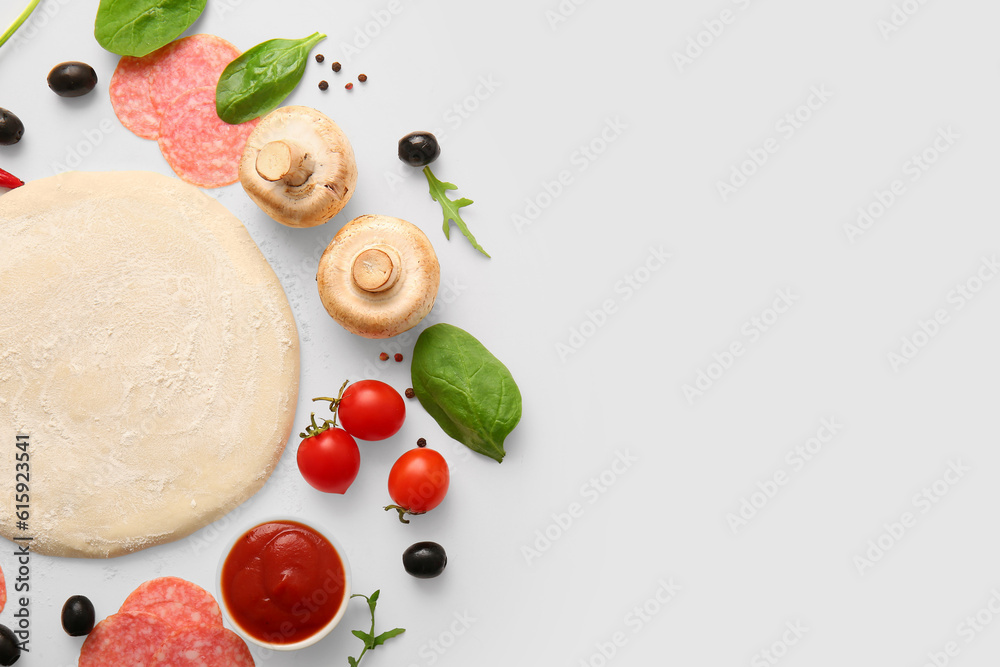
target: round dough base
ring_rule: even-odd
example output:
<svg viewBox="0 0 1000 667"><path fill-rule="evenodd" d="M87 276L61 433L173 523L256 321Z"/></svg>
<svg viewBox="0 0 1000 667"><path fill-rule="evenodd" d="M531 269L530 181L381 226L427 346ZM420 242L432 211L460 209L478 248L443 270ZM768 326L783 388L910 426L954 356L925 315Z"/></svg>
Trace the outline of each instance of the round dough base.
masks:
<svg viewBox="0 0 1000 667"><path fill-rule="evenodd" d="M178 539L223 516L258 491L276 466L290 435L298 396L299 344L294 318L278 279L240 221L211 197L176 179L147 172L67 173L31 182L0 197L0 471L0 534L9 539L31 537L31 551L57 556L112 557ZM15 500L18 481L26 484L30 506L27 529L17 529ZM28 452L30 477L17 477L20 449Z"/></svg>

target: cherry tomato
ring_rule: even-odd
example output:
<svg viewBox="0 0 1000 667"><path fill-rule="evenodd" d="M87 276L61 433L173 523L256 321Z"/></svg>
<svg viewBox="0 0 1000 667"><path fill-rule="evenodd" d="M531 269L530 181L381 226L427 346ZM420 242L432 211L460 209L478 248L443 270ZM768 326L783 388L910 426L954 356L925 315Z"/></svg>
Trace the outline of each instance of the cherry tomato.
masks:
<svg viewBox="0 0 1000 667"><path fill-rule="evenodd" d="M400 514L400 520L408 524L403 514L422 514L435 508L443 501L448 490L450 479L449 468L443 456L435 450L420 448L405 452L394 464L389 474L388 485L389 495L397 505L390 505L386 509L397 509Z"/></svg>
<svg viewBox="0 0 1000 667"><path fill-rule="evenodd" d="M322 492L344 494L357 477L360 467L360 453L357 443L349 433L339 428L330 428L317 434L303 439L297 451L297 464L302 475L311 486Z"/></svg>
<svg viewBox="0 0 1000 667"><path fill-rule="evenodd" d="M349 385L344 392L338 407L338 413L343 429L355 437L367 441L383 440L390 437L399 431L405 419L405 403L399 393L388 384L375 380L362 380Z"/></svg>

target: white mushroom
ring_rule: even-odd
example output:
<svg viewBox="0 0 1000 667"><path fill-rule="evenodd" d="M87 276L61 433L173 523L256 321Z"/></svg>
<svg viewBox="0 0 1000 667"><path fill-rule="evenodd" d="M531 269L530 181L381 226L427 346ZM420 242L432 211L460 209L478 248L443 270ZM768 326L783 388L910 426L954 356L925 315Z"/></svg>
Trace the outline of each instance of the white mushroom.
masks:
<svg viewBox="0 0 1000 667"><path fill-rule="evenodd" d="M276 221L291 227L310 227L325 223L342 210L356 189L357 171L355 157L349 141L336 123L317 110L302 106L290 106L277 109L263 118L248 138L240 164L240 181L244 189L257 205Z"/></svg>
<svg viewBox="0 0 1000 667"><path fill-rule="evenodd" d="M377 215L363 215L345 224L328 246L320 260L317 278L320 297L328 313L348 331L369 338L388 338L411 328L423 319L432 308L440 283L440 269L433 247L425 234L414 225L402 219Z"/></svg>

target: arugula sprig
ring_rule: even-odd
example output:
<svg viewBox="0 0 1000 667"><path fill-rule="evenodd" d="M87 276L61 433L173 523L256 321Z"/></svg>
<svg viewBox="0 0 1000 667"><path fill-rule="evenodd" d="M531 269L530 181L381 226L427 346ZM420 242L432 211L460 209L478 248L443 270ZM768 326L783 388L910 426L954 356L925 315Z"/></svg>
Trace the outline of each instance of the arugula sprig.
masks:
<svg viewBox="0 0 1000 667"><path fill-rule="evenodd" d="M2 35L0 35L0 47L17 31L17 29L25 22L29 16L36 8L41 0L31 0L22 12Z"/></svg>
<svg viewBox="0 0 1000 667"><path fill-rule="evenodd" d="M360 594L352 594L350 598L361 597L367 601L371 616L371 628L369 632L365 632L360 630L353 630L352 634L363 641L365 645L360 655L356 658L348 657L350 667L357 667L359 662L367 651L385 643L385 641L406 631L402 628L396 628L376 636L375 633L375 610L380 591L376 590L370 597Z"/></svg>
<svg viewBox="0 0 1000 667"><path fill-rule="evenodd" d="M446 238L450 240L450 228L449 221L454 221L464 235L476 249L489 258L490 256L477 241L461 217L459 209L471 205L474 201L463 197L456 200L449 199L446 192L458 188L454 184L440 181L431 171L429 166L425 166L423 172L428 180L431 197L441 205L444 216L444 222L443 227Z"/></svg>

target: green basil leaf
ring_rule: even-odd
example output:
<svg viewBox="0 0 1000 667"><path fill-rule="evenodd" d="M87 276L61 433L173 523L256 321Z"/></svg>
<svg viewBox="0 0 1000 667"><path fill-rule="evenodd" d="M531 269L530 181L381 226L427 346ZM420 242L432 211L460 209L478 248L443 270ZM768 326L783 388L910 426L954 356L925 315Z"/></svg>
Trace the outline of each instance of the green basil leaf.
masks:
<svg viewBox="0 0 1000 667"><path fill-rule="evenodd" d="M509 370L472 335L455 326L439 323L425 329L418 338L414 348L411 369L411 380L414 392L421 404L448 435L477 452L501 462L505 454L503 447L505 438L518 424L522 411L521 394Z"/></svg>
<svg viewBox="0 0 1000 667"><path fill-rule="evenodd" d="M96 18L94 34L99 44L108 51L123 56L144 56L171 42L191 26L203 12L206 6L206 0L100 0Z"/></svg>
<svg viewBox="0 0 1000 667"><path fill-rule="evenodd" d="M217 85L216 96L216 111L221 120L231 124L239 124L267 114L277 108L299 83L304 73L310 51L319 42L327 36L318 32L299 40L273 39L254 46L230 63L223 72Z"/></svg>

